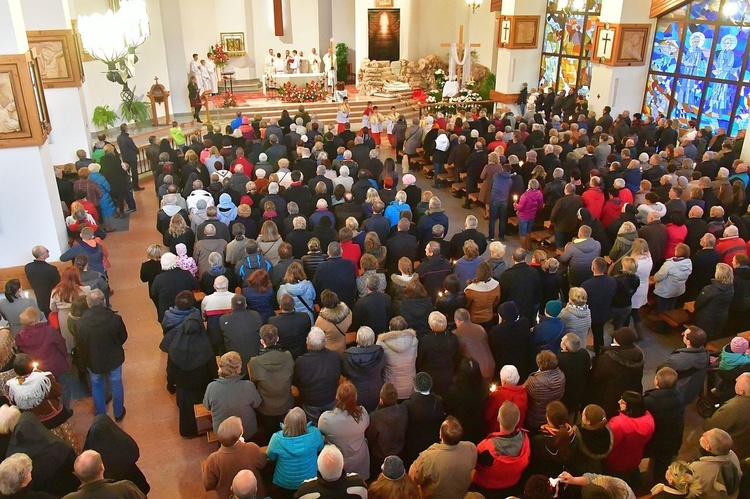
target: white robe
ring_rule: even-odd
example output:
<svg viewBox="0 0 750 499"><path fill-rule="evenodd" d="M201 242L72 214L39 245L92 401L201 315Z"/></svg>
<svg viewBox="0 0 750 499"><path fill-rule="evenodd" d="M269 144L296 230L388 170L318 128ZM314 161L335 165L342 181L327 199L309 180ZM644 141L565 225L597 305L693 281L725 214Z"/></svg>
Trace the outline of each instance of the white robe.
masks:
<svg viewBox="0 0 750 499"><path fill-rule="evenodd" d="M299 74L300 72L300 65L301 59L299 55L295 56L294 56L292 61L290 65L290 68L294 74Z"/></svg>
<svg viewBox="0 0 750 499"><path fill-rule="evenodd" d="M319 73L320 71L320 64L321 60L317 53L316 54L312 54L308 56L308 60L310 65L310 71L313 73Z"/></svg>
<svg viewBox="0 0 750 499"><path fill-rule="evenodd" d="M323 56L324 67L325 66L326 79L327 85L331 88L335 86L336 80L336 68L335 70L336 61L335 56L331 56L331 54L327 53Z"/></svg>
<svg viewBox="0 0 750 499"><path fill-rule="evenodd" d="M199 61L191 60L189 65L190 77L195 76L197 81L197 85L200 93L202 93L203 85L203 81L201 71L201 66Z"/></svg>
<svg viewBox="0 0 750 499"><path fill-rule="evenodd" d="M218 79L216 71L216 66L214 62L210 59L206 61L206 67L209 74L209 78L210 88L212 94L218 94Z"/></svg>
<svg viewBox="0 0 750 499"><path fill-rule="evenodd" d="M269 55L266 56L265 61L265 71L267 75L272 75L275 71L275 63L276 59L275 56L269 54Z"/></svg>
<svg viewBox="0 0 750 499"><path fill-rule="evenodd" d="M285 72L286 62L285 64L285 59L281 58L275 58L274 61L274 72L277 74L284 74Z"/></svg>
<svg viewBox="0 0 750 499"><path fill-rule="evenodd" d="M210 74L208 68L204 65L200 65L200 78L198 78L199 86L201 90L201 95L207 91L211 91L211 79Z"/></svg>

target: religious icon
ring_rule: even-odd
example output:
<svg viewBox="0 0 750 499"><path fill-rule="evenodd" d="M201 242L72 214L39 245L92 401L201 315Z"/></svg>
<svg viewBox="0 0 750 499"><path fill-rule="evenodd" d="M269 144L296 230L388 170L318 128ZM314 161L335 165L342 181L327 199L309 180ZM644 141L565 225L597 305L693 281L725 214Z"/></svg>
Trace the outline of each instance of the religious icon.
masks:
<svg viewBox="0 0 750 499"><path fill-rule="evenodd" d="M730 79L732 71L734 67L734 50L737 45L737 38L731 34L727 34L721 38L721 49L716 51L713 62L714 66L713 71L714 76L719 79ZM716 83L714 93L713 91L709 100L709 109L717 112L722 113L732 106L732 102L728 98L728 84L720 83Z"/></svg>
<svg viewBox="0 0 750 499"><path fill-rule="evenodd" d="M40 30L36 31L27 31L28 46L36 51L44 88L73 87L79 87L83 80L83 72L80 59L81 55L76 44L76 33L72 30Z"/></svg>
<svg viewBox="0 0 750 499"><path fill-rule="evenodd" d="M614 30L610 29L601 29L599 32L597 48L596 57L600 59L611 59L613 47L614 43Z"/></svg>
<svg viewBox="0 0 750 499"><path fill-rule="evenodd" d="M618 59L620 61L632 63L644 62L647 30L639 29L628 29L622 28L622 42L620 46L620 51Z"/></svg>
<svg viewBox="0 0 750 499"><path fill-rule="evenodd" d="M231 32L229 33L220 33L220 38L222 47L228 56L241 56L246 54L244 33L240 32Z"/></svg>
<svg viewBox="0 0 750 499"><path fill-rule="evenodd" d="M15 97L11 82L11 72L2 72L0 75L0 133L20 132L21 128L17 111Z"/></svg>

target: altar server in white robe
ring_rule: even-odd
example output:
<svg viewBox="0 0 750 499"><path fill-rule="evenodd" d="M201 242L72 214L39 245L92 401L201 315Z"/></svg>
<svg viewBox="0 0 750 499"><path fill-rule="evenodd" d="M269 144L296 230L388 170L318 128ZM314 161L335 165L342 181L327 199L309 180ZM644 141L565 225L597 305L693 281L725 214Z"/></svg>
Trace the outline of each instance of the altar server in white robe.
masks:
<svg viewBox="0 0 750 499"><path fill-rule="evenodd" d="M276 57L273 64L275 74L283 74L285 73L286 65L286 61L285 59L281 57L281 53L277 53Z"/></svg>
<svg viewBox="0 0 750 499"><path fill-rule="evenodd" d="M348 97L343 97L343 103L338 107L336 120L337 124L337 134L342 133L345 129L345 124L349 123L350 107L348 101Z"/></svg>
<svg viewBox="0 0 750 499"><path fill-rule="evenodd" d="M379 112L378 106L374 106L371 113L369 117L370 130L376 145L379 147L381 143L381 134L383 130L383 125L385 118L382 113Z"/></svg>
<svg viewBox="0 0 750 499"><path fill-rule="evenodd" d="M292 56L290 66L290 70L295 74L300 74L301 67L300 66L301 59L296 50L292 51Z"/></svg>
<svg viewBox="0 0 750 499"><path fill-rule="evenodd" d="M207 56L206 67L208 71L209 75L210 90L212 95L218 95L218 78L216 69L216 65L214 61L214 56L212 53L208 53Z"/></svg>
<svg viewBox="0 0 750 499"><path fill-rule="evenodd" d="M310 69L311 73L320 73L320 64L321 60L315 48L311 48L311 54L307 57L310 65Z"/></svg>
<svg viewBox="0 0 750 499"><path fill-rule="evenodd" d="M274 55L273 49L269 49L267 56L265 58L264 68L265 70L265 74L271 76L275 71L275 62L276 58Z"/></svg>
<svg viewBox="0 0 750 499"><path fill-rule="evenodd" d="M200 93L202 93L202 78L200 66L201 66L199 59L199 54L193 54L193 59L189 65L189 74L191 77L194 76L196 77L198 88Z"/></svg>
<svg viewBox="0 0 750 499"><path fill-rule="evenodd" d="M201 60L199 70L200 68L200 78L198 79L201 90L201 94L211 90L211 81L210 74L208 68L206 64L206 60Z"/></svg>
<svg viewBox="0 0 750 499"><path fill-rule="evenodd" d="M324 69L326 76L326 83L329 88L334 88L336 81L336 61L335 57L330 49L323 57Z"/></svg>

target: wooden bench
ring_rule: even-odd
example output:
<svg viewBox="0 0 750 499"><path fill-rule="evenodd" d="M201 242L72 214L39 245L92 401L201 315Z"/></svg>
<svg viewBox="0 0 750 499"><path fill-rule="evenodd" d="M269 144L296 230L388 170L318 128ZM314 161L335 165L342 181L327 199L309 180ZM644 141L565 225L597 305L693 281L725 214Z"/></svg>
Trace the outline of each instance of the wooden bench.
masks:
<svg viewBox="0 0 750 499"><path fill-rule="evenodd" d="M211 411L202 404L194 404L194 412L198 433L199 435L206 434L207 436L208 442L218 442L218 438L213 431L213 425Z"/></svg>
<svg viewBox="0 0 750 499"><path fill-rule="evenodd" d="M507 224L510 225L517 227L518 227L519 223L518 217L508 217Z"/></svg>
<svg viewBox="0 0 750 499"><path fill-rule="evenodd" d="M669 311L663 312L659 314L658 318L668 324L672 327L681 327L691 322L692 317L689 311L685 309L675 309Z"/></svg>
<svg viewBox="0 0 750 499"><path fill-rule="evenodd" d="M479 193L483 184L479 183L478 185L477 183L477 191L474 192L468 195L469 199L470 200L474 202L479 202Z"/></svg>
<svg viewBox="0 0 750 499"><path fill-rule="evenodd" d="M29 282L25 272L25 265L19 266L0 268L0 283L5 283L12 279L19 279L22 289L31 291L32 289L30 282ZM60 273L66 268L72 266L72 261L65 262L57 261L47 263L49 263L57 268Z"/></svg>
<svg viewBox="0 0 750 499"><path fill-rule="evenodd" d="M438 180L442 182L446 182L451 181L454 177L455 170L455 166L453 165L445 165L445 171L442 173L438 175Z"/></svg>
<svg viewBox="0 0 750 499"><path fill-rule="evenodd" d="M461 182L457 183L452 183L451 187L451 191L455 193L457 193L464 192L466 188L466 184L464 182Z"/></svg>

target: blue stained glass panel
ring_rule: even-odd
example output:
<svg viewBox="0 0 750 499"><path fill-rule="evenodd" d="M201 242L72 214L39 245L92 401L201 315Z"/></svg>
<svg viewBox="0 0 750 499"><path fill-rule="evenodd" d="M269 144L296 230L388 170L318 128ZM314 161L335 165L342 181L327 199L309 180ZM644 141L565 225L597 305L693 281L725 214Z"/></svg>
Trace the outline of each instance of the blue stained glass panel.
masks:
<svg viewBox="0 0 750 499"><path fill-rule="evenodd" d="M701 99L704 89L704 81L685 78L681 78L676 80L675 91L675 104L672 110L670 117L679 121L681 127L687 127L690 120L697 118Z"/></svg>
<svg viewBox="0 0 750 499"><path fill-rule="evenodd" d="M721 21L729 21L737 23L744 21L746 23L750 22L750 1L746 0L725 0L724 6L721 11L720 14Z"/></svg>
<svg viewBox="0 0 750 499"><path fill-rule="evenodd" d="M673 90L674 78L670 76L655 75L651 74L648 79L646 95L644 105L644 111L647 115L655 117L660 115L667 116L668 111Z"/></svg>
<svg viewBox="0 0 750 499"><path fill-rule="evenodd" d="M674 73L677 67L677 58L682 37L680 31L680 23L671 21L660 20L657 24L655 33L654 44L652 53L651 70L663 72Z"/></svg>
<svg viewBox="0 0 750 499"><path fill-rule="evenodd" d="M680 73L687 76L705 77L707 72L707 67L714 35L714 27L710 25L700 24L689 24L685 33L680 68Z"/></svg>
<svg viewBox="0 0 750 499"><path fill-rule="evenodd" d="M706 95L701 112L700 127L711 126L713 130L720 128L729 129L729 122L735 99L737 86L733 84L717 82L709 82L706 91Z"/></svg>
<svg viewBox="0 0 750 499"><path fill-rule="evenodd" d="M740 88L738 101L737 101L735 117L731 128L730 135L735 136L741 130L746 130L750 123L750 86L745 86Z"/></svg>
<svg viewBox="0 0 750 499"><path fill-rule="evenodd" d="M542 55L542 63L540 80L539 85L540 88L546 88L555 85L557 78L559 63L559 56Z"/></svg>
<svg viewBox="0 0 750 499"><path fill-rule="evenodd" d="M717 21L719 14L719 0L698 0L691 3L690 6L690 19L698 20Z"/></svg>
<svg viewBox="0 0 750 499"><path fill-rule="evenodd" d="M714 54L712 72L712 77L718 79L738 81L741 69L744 53L747 46L749 28L742 28L731 26L720 26L718 34L718 42Z"/></svg>
<svg viewBox="0 0 750 499"><path fill-rule="evenodd" d="M543 52L550 53L559 53L563 34L562 32L565 25L565 16L561 13L552 13L547 15L544 33L543 48Z"/></svg>
<svg viewBox="0 0 750 499"><path fill-rule="evenodd" d="M566 18L562 47L562 55L580 56L582 47L584 43L584 15L571 15Z"/></svg>

